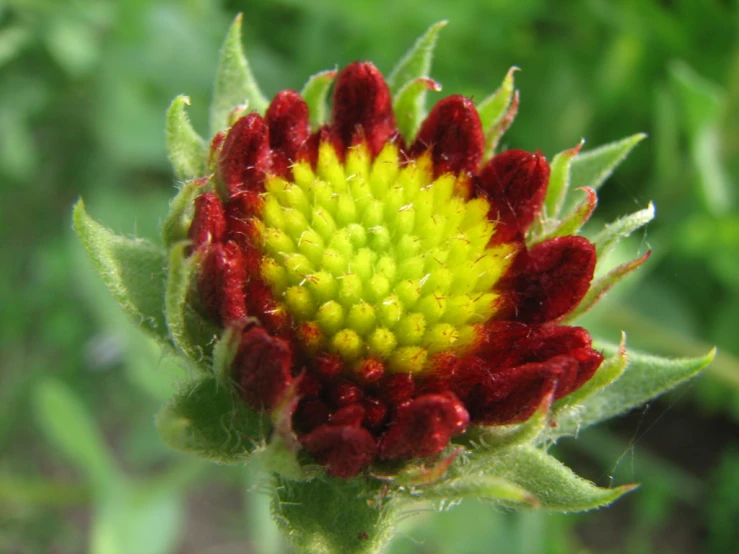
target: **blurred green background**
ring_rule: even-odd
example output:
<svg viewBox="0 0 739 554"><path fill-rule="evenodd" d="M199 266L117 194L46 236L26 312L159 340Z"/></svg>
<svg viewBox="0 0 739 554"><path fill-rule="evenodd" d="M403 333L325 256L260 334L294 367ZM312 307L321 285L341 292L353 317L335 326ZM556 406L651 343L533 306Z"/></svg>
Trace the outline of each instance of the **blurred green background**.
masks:
<svg viewBox="0 0 739 554"><path fill-rule="evenodd" d="M164 150L164 112L174 95L189 94L193 121L203 133L218 47L234 14L244 11L246 50L266 93L300 87L310 74L358 59L371 59L386 72L430 23L446 18L432 73L448 93L463 93L479 100L496 87L511 64L524 69L515 76L522 96L520 115L504 140L511 148L540 149L549 157L586 137L586 149L645 130L649 135L603 189L597 217L601 223L656 203L657 220L631 238L615 256L630 259L650 248L655 251L648 263L588 316L587 327L614 343L625 328L631 346L663 354L695 355L718 343L721 355L702 377L655 404L557 445L558 455L598 485L641 481L642 487L611 508L583 515L509 514L472 501L439 515L424 511L405 521L392 553L739 553L739 235L739 3L735 0L598 0L550 2L543 0L311 0L180 0L10 0L0 4L0 371L0 553L86 553L103 554L288 552L268 518L264 483L257 469L214 466L170 452L158 441L152 422L157 409L187 376L126 319L90 268L70 230L71 205L82 194L92 215L122 233L158 240L158 225L175 188Z"/></svg>

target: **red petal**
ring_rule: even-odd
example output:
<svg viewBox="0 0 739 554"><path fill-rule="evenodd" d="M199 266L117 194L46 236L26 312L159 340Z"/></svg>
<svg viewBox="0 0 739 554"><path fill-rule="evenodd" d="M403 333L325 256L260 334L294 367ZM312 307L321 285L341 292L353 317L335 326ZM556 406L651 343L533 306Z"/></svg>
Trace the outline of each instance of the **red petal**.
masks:
<svg viewBox="0 0 739 554"><path fill-rule="evenodd" d="M253 408L270 410L275 407L282 393L291 384L292 352L290 346L286 341L272 336L260 327L253 327L244 333L236 356L233 365L235 378L240 386L240 391L243 397Z"/></svg>
<svg viewBox="0 0 739 554"><path fill-rule="evenodd" d="M357 427L360 427L365 415L365 409L362 404L354 403L343 407L331 415L330 420L331 424L336 425L349 425Z"/></svg>
<svg viewBox="0 0 739 554"><path fill-rule="evenodd" d="M337 77L333 98L332 113L332 124L345 148L351 146L363 138L366 140L372 155L377 155L385 144L396 132L396 128L391 93L382 75L374 65L368 62L355 62L344 68Z"/></svg>
<svg viewBox="0 0 739 554"><path fill-rule="evenodd" d="M464 368L471 380L461 385L465 390L460 393L470 414L471 421L476 424L493 425L509 424L527 420L541 404L545 397L554 393L558 380L577 371L577 362L566 356L561 356L542 363L533 363L511 368L491 374L485 371L485 362L478 359L478 366L473 368Z"/></svg>
<svg viewBox="0 0 739 554"><path fill-rule="evenodd" d="M247 314L244 291L244 285L246 278L245 263L241 249L234 242L229 242L224 245L215 243L206 249L198 277L198 288L201 304L208 315L221 326L226 326L244 319Z"/></svg>
<svg viewBox="0 0 739 554"><path fill-rule="evenodd" d="M543 155L538 152L533 154L520 150L508 150L492 158L481 170L477 190L492 199L494 216L498 222L494 238L495 242L507 242L526 232L540 211L544 200L550 173L550 167Z"/></svg>
<svg viewBox="0 0 739 554"><path fill-rule="evenodd" d="M230 129L223 145L219 161L220 177L231 196L241 190L262 192L265 171L269 168L269 134L267 126L262 117L254 112L239 119Z"/></svg>
<svg viewBox="0 0 739 554"><path fill-rule="evenodd" d="M465 97L457 95L445 98L437 103L425 119L410 150L411 155L416 157L428 150L431 151L434 164L435 176L449 172L456 174L463 172L475 172L482 159L484 148L484 137L479 116L473 102Z"/></svg>
<svg viewBox="0 0 739 554"><path fill-rule="evenodd" d="M577 236L565 236L546 241L533 247L526 256L524 267L514 278L513 294L512 301L516 309L515 320L528 323L543 323L561 318L577 306L587 291L592 280L596 262L595 248L587 239Z"/></svg>
<svg viewBox="0 0 739 554"><path fill-rule="evenodd" d="M298 92L290 90L285 90L278 93L272 101L265 115L266 122L269 129L269 143L273 153L272 166L272 172L286 178L290 177L289 167L296 159L298 151L302 145L307 139L310 133L308 106Z"/></svg>
<svg viewBox="0 0 739 554"><path fill-rule="evenodd" d="M444 394L429 394L418 397L409 402L398 407L396 415L389 428L380 441L380 457L384 459L405 459L427 457L437 454L445 448L453 436L464 432L469 422L468 412L456 396L451 393Z"/></svg>
<svg viewBox="0 0 739 554"><path fill-rule="evenodd" d="M195 201L195 209L194 216L189 231L189 237L193 243L193 248L196 249L204 244L217 243L222 241L226 231L226 216L222 205L218 197L212 193L206 193L197 197Z"/></svg>
<svg viewBox="0 0 739 554"><path fill-rule="evenodd" d="M328 466L327 473L340 478L347 478L355 476L374 460L376 453L376 445L374 437L365 429L360 427L328 424L320 426L307 435L301 438L301 442L306 449L320 464Z"/></svg>

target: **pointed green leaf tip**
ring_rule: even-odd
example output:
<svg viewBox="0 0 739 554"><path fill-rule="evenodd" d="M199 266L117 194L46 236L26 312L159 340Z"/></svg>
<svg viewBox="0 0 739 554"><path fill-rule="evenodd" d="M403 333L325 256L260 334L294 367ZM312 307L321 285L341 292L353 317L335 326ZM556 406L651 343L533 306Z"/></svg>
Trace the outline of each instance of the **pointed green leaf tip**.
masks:
<svg viewBox="0 0 739 554"><path fill-rule="evenodd" d="M603 230L596 235L593 240L595 244L598 259L605 257L621 240L627 237L636 230L644 226L653 220L655 215L655 208L651 201L647 208L634 213L619 219L612 223L605 226Z"/></svg>
<svg viewBox="0 0 739 554"><path fill-rule="evenodd" d="M515 72L521 70L517 67L513 66L508 71L503 81L498 89L492 94L480 102L477 107L483 129L486 133L498 122L502 119L511 103L512 102L515 89L514 80L514 76Z"/></svg>
<svg viewBox="0 0 739 554"><path fill-rule="evenodd" d="M184 107L191 105L189 97L181 95L174 99L168 110L166 118L166 143L170 162L177 178L182 181L201 177L205 174L208 150L207 144L194 130Z"/></svg>
<svg viewBox="0 0 739 554"><path fill-rule="evenodd" d="M439 33L443 27L447 25L447 21L443 20L431 25L427 30L416 42L406 54L398 63L387 78L387 83L392 93L395 94L409 82L419 78L428 76L430 69L433 56L433 52L437 41Z"/></svg>
<svg viewBox="0 0 739 554"><path fill-rule="evenodd" d="M219 62L217 70L210 116L210 129L212 135L227 127L230 112L239 105L247 103L250 111L256 111L261 114L265 112L268 102L262 93L253 75L242 46L242 23L243 15L239 14L235 19L228 33L221 50Z"/></svg>
<svg viewBox="0 0 739 554"><path fill-rule="evenodd" d="M578 431L603 420L608 419L637 407L693 377L713 361L716 351L715 347L705 357L672 359L630 352L628 356L629 363L623 374L611 385L593 394L581 403L561 412L556 418L557 426L551 429L548 434L551 438L566 435L576 435ZM605 348L607 354L612 352L612 348Z"/></svg>
<svg viewBox="0 0 739 554"><path fill-rule="evenodd" d="M585 141L581 140L579 144L574 147L559 153L553 158L551 165L551 172L544 205L548 218L557 219L570 187L571 169L572 160L578 155Z"/></svg>
<svg viewBox="0 0 739 554"><path fill-rule="evenodd" d="M311 128L314 130L324 124L327 118L327 95L331 85L337 74L337 70L326 70L311 76L301 91L301 95L307 104L309 111Z"/></svg>
<svg viewBox="0 0 739 554"><path fill-rule="evenodd" d="M612 173L617 166L621 163L636 145L648 136L644 133L639 133L632 136L577 155L572 162L570 169L570 187L575 188L587 187L597 190Z"/></svg>
<svg viewBox="0 0 739 554"><path fill-rule="evenodd" d="M466 469L471 476L476 470L485 475L493 475L519 487L535 497L538 501L537 507L550 511L570 512L585 511L608 505L627 492L634 489L634 484L615 488L601 488L575 474L563 464L543 450L529 445L507 449L492 455L484 453L478 456L476 452L470 455L470 467ZM519 508L527 506L519 502L499 499L498 502Z"/></svg>
<svg viewBox="0 0 739 554"><path fill-rule="evenodd" d="M215 378L209 377L198 381L189 383L157 414L156 425L161 437L168 445L174 449L220 463L243 463L250 454L263 445L265 436L269 433L269 423L266 418L247 409L231 389L218 382Z"/></svg>
<svg viewBox="0 0 739 554"><path fill-rule="evenodd" d="M73 214L73 227L96 270L112 294L125 310L129 314L149 333L161 341L168 342L167 328L164 317L164 298L166 257L163 250L149 242L141 239L130 239L119 236L95 221L86 213L83 201L79 200L75 206Z"/></svg>

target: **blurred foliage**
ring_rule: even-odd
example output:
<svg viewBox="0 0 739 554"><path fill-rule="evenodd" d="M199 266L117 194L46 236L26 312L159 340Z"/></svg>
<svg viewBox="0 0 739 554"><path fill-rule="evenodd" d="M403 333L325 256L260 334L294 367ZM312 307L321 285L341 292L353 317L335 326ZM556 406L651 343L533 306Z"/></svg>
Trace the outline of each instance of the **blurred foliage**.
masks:
<svg viewBox="0 0 739 554"><path fill-rule="evenodd" d="M446 19L432 73L448 92L484 98L513 64L524 69L515 77L523 95L520 116L505 139L509 146L541 150L549 157L586 137L588 148L644 130L649 136L603 189L598 216L604 222L656 203L657 220L613 254L614 265L652 248L655 253L642 270L587 318L587 327L613 341L626 328L631 346L666 354L699 354L718 343L720 355L701 382L627 418L560 445L561 454L600 484L642 481L642 489L609 510L577 517L502 513L470 502L438 516L425 511L408 521L392 552L624 553L737 552L737 421L739 417L739 209L739 38L739 3L735 0L589 0L552 3L545 0L427 0L423 3L386 0L228 0L6 0L0 4L0 216L2 223L0 307L0 551L12 553L284 552L267 515L264 496L255 493L264 485L255 470L209 466L174 454L158 441L152 415L184 378L184 371L134 328L93 275L69 231L72 202L83 194L90 212L119 232L154 239L174 187L164 148L164 112L174 96L183 92L192 98L191 117L203 132L217 49L234 13L244 11L246 44L254 70L267 92L300 87L310 74L360 58L373 60L384 71L434 21Z"/></svg>

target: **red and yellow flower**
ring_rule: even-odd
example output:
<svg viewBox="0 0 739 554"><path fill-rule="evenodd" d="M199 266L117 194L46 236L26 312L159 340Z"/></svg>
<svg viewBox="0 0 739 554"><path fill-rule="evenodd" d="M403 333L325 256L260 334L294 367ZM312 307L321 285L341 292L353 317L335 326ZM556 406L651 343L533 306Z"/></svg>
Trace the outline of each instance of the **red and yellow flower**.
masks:
<svg viewBox="0 0 739 554"><path fill-rule="evenodd" d="M471 426L510 424L527 420L539 406L575 391L592 376L602 361L586 330L558 323L582 300L592 280L596 259L594 246L582 236L563 236L528 247L523 238L540 213L551 170L543 154L511 149L485 160L485 141L479 114L470 99L460 96L445 97L432 108L412 142L400 135L388 85L371 63L353 63L337 74L330 123L311 133L309 108L297 91L282 91L275 96L264 115L246 114L211 142L211 163L215 170L216 189L198 195L189 235L200 265L197 283L200 310L219 326L237 328L241 334L232 369L241 397L252 409L271 411L289 390L299 391L292 424L302 447L333 476L351 477L378 460L407 460L437 455Z"/></svg>

